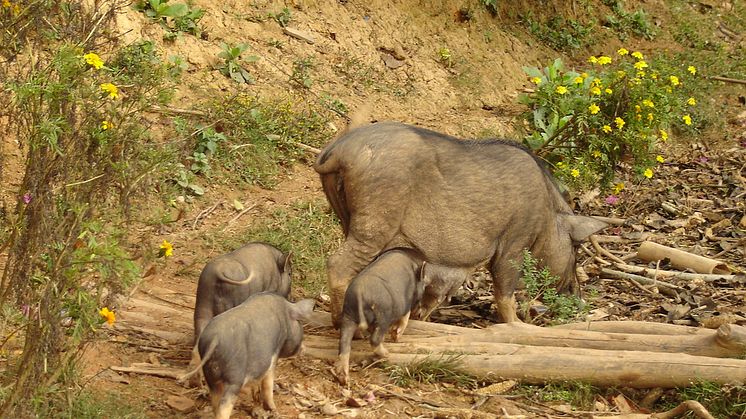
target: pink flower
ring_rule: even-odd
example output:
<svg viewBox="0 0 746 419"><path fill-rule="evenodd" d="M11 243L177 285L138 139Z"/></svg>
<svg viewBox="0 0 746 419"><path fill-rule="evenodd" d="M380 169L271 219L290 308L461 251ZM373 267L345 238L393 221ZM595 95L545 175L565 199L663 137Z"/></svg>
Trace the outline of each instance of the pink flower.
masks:
<svg viewBox="0 0 746 419"><path fill-rule="evenodd" d="M697 162L702 163L707 163L709 159L707 157L703 156L697 159Z"/></svg>
<svg viewBox="0 0 746 419"><path fill-rule="evenodd" d="M27 204L29 204L30 203L32 199L32 195L29 193L25 193L22 198L24 203Z"/></svg>
<svg viewBox="0 0 746 419"><path fill-rule="evenodd" d="M616 196L614 195L610 195L606 197L605 202L606 204L611 205L616 205L619 200L620 199Z"/></svg>

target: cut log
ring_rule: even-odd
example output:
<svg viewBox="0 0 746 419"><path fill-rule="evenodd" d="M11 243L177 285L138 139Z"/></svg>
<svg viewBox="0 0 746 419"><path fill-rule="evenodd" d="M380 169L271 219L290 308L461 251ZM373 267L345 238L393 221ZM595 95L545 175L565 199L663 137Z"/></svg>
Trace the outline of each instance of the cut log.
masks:
<svg viewBox="0 0 746 419"><path fill-rule="evenodd" d="M657 335L606 333L540 327L523 324L502 324L480 330L412 321L409 327L398 343L386 342L390 362L403 365L430 357L440 357L444 354L461 353L464 371L483 379L515 379L530 383L577 380L600 386L626 386L638 388L670 387L686 387L702 379L719 383L746 383L746 360L684 354L678 351L727 356L744 353L745 331L740 326L726 325L717 332L713 331L702 332L694 328L678 329L678 334ZM307 335L304 341L305 354L329 360L337 359L338 337ZM366 339L353 342L351 359L357 360L372 357L372 350ZM328 326L328 314L314 314L315 327ZM440 327L444 333L433 336ZM515 344L518 340L531 345ZM684 329L695 329L693 334Z"/></svg>
<svg viewBox="0 0 746 419"><path fill-rule="evenodd" d="M710 335L716 333L711 329L699 328L695 327L653 322L635 321L590 321L552 326L553 329L564 329L581 330L601 332L661 335Z"/></svg>
<svg viewBox="0 0 746 419"><path fill-rule="evenodd" d="M638 253L638 257L645 261L656 261L664 259L669 259L674 267L681 269L691 269L698 273L705 274L729 274L732 272L725 263L709 258L697 255L678 249L673 248L648 241L639 244Z"/></svg>

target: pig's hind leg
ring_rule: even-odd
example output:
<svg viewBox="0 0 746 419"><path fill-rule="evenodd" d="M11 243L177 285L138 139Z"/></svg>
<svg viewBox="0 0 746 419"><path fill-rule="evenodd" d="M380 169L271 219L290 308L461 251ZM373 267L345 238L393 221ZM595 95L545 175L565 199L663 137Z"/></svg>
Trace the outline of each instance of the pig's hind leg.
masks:
<svg viewBox="0 0 746 419"><path fill-rule="evenodd" d="M228 419L232 413L234 405L237 399L237 396L241 389L241 386L236 384L226 384L221 382L215 387L210 389L211 402L215 416L215 419Z"/></svg>
<svg viewBox="0 0 746 419"><path fill-rule="evenodd" d="M382 358L388 357L388 351L384 348L383 343L385 335L391 328L391 324L387 322L388 323L381 323L377 324L375 330L371 334L369 342L374 349L374 354Z"/></svg>
<svg viewBox="0 0 746 419"><path fill-rule="evenodd" d="M277 359L277 356L273 356L269 369L265 373L260 379L260 385L261 393L263 401L263 406L266 410L273 411L277 408L276 407L273 397L274 375L274 371Z"/></svg>
<svg viewBox="0 0 746 419"><path fill-rule="evenodd" d="M358 329L358 327L356 323L347 317L343 318L340 332L339 353L338 358L334 366L333 372L340 384L345 385L349 382L349 361L351 349L351 342Z"/></svg>
<svg viewBox="0 0 746 419"><path fill-rule="evenodd" d="M393 342L397 342L405 330L408 324L408 321L410 317L411 311L409 311L393 324L390 330L390 335Z"/></svg>

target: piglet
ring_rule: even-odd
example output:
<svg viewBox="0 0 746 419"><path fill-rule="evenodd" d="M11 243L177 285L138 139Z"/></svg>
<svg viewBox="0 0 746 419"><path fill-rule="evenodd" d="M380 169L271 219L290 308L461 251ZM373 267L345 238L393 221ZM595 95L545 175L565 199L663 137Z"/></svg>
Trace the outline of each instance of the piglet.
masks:
<svg viewBox="0 0 746 419"><path fill-rule="evenodd" d="M440 265L428 263L424 268L424 275L427 279L428 284L425 288L423 296L418 306L413 312L413 318L426 321L434 310L436 308L444 302L449 300L463 284L472 272L473 268L456 268Z"/></svg>
<svg viewBox="0 0 746 419"><path fill-rule="evenodd" d="M202 271L198 283L194 316L194 342L196 342L205 326L213 317L240 304L250 296L259 292L268 291L287 297L290 291L291 276L292 270L290 258L290 254L285 254L276 248L266 243L253 242L226 254L216 257L207 264Z"/></svg>
<svg viewBox="0 0 746 419"><path fill-rule="evenodd" d="M424 291L426 280L423 276L423 267L424 263L418 253L410 249L394 249L383 253L353 279L345 294L341 321L339 351L339 357L334 368L334 373L341 384L347 384L349 377L349 361L352 339L357 331L370 331L369 343L374 347L374 353L383 358L389 354L383 346L384 335L390 331L392 340L397 341L407 325L411 310L416 306Z"/></svg>
<svg viewBox="0 0 746 419"><path fill-rule="evenodd" d="M208 386L215 418L224 419L229 418L240 391L245 385L258 386L264 409L275 410L276 406L273 398L274 370L277 359L293 356L300 350L303 337L303 329L299 320L307 320L313 311L314 301L308 298L293 304L281 296L270 292L263 292L251 296L241 304L214 317L206 326L199 337L198 348L202 360L197 368L179 379L184 380L195 374L201 367Z"/></svg>

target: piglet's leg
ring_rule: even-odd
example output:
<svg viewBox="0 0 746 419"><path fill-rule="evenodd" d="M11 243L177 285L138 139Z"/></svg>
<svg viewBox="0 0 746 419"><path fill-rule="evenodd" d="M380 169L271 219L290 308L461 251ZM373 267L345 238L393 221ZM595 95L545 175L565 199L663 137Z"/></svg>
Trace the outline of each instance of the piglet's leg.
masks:
<svg viewBox="0 0 746 419"><path fill-rule="evenodd" d="M396 322L394 324L390 332L391 338L393 342L398 342L399 339L408 325L408 321L410 317L411 312L408 312Z"/></svg>
<svg viewBox="0 0 746 419"><path fill-rule="evenodd" d="M260 387L261 385L261 392L263 400L263 405L266 410L274 411L276 408L273 398L274 375L274 371L277 359L277 356L273 356L269 369L265 373L265 375L261 379Z"/></svg>
<svg viewBox="0 0 746 419"><path fill-rule="evenodd" d="M340 332L339 353L338 359L335 363L333 372L340 384L345 385L349 382L349 360L350 356L352 339L358 328L356 323L346 317L343 318Z"/></svg>
<svg viewBox="0 0 746 419"><path fill-rule="evenodd" d="M370 343L374 348L374 353L380 357L384 358L388 356L388 352L383 346L383 342L385 333L389 330L391 324L379 324L376 328L372 333L370 337Z"/></svg>

